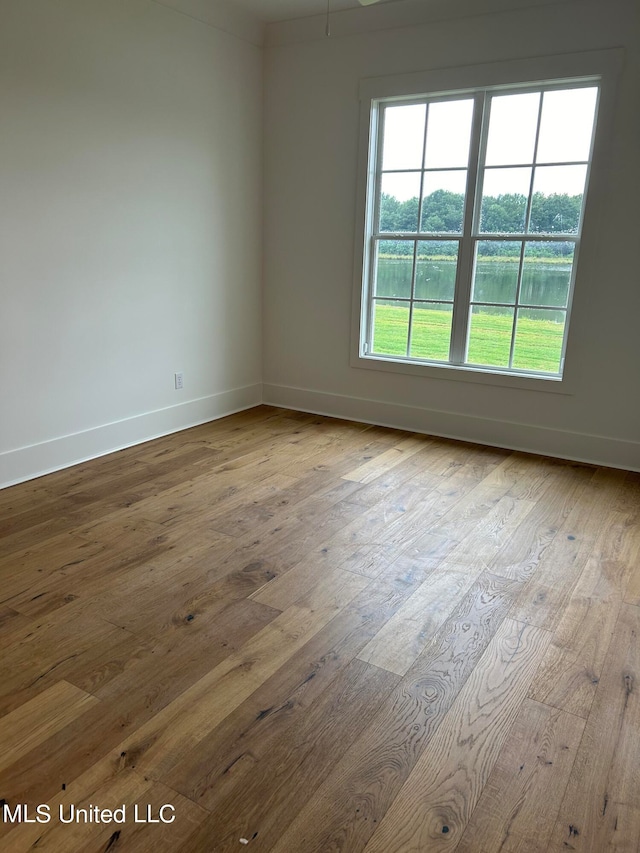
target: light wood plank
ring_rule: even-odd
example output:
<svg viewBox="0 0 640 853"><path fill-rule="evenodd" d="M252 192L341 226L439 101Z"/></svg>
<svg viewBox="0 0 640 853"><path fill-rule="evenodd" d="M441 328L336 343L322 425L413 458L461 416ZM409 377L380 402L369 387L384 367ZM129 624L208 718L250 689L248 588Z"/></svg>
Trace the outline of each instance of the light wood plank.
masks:
<svg viewBox="0 0 640 853"><path fill-rule="evenodd" d="M178 762L185 751L194 747L297 651L349 603L369 583L366 579L336 570L332 575L326 577L302 600L286 610L253 637L237 652L230 655L176 699L160 711L121 745L123 751L134 749L137 755L137 767L158 780Z"/></svg>
<svg viewBox="0 0 640 853"><path fill-rule="evenodd" d="M605 662L593 705L549 846L549 851L575 850L581 853L597 853L640 849L640 694L638 687L640 679L640 608L623 604Z"/></svg>
<svg viewBox="0 0 640 853"><path fill-rule="evenodd" d="M625 474L619 471L612 472L601 470L592 477L589 489L582 491L575 501L572 509L541 561L535 574L524 589L511 614L512 618L553 630L559 622L572 590L584 568L601 532L599 520L608 519L611 497L615 495Z"/></svg>
<svg viewBox="0 0 640 853"><path fill-rule="evenodd" d="M410 437L401 441L381 454L343 475L344 479L350 480L362 483L370 483L402 463L408 458L424 450L431 443L428 438L416 437Z"/></svg>
<svg viewBox="0 0 640 853"><path fill-rule="evenodd" d="M216 812L222 799L233 789L239 790L250 783L255 770L271 760L272 751L278 749L278 740L284 740L288 751L296 745L286 733L291 726L303 726L297 721L316 703L330 701L333 694L332 685L379 627L399 608L419 582L417 575L411 584L401 577L376 585L375 589L366 588L339 614L290 658L285 667L281 668L244 701L235 714L228 717L191 751L185 753L176 767L166 778L167 784ZM271 783L273 774L269 771L263 776L265 785ZM340 717L334 713L335 724L340 725ZM378 677L375 670L368 670L374 679Z"/></svg>
<svg viewBox="0 0 640 853"><path fill-rule="evenodd" d="M215 838L215 851L237 851L239 837L252 838L257 833L256 841L261 849L270 849L282 836L284 830L350 744L370 722L375 713L377 701L388 694L397 682L398 677L355 659L335 678L332 691L326 691L301 714L296 715L285 705L273 709L272 715L290 715L289 725L284 726L283 736L275 740L266 730L261 740L252 739L224 779L215 788L205 789L201 799L211 810L211 815L202 827L201 840Z"/></svg>
<svg viewBox="0 0 640 853"><path fill-rule="evenodd" d="M506 853L545 853L558 811L583 733L584 721L572 715L529 700L525 700L458 846L457 853L475 853L479 850Z"/></svg>
<svg viewBox="0 0 640 853"><path fill-rule="evenodd" d="M516 533L536 506L535 501L515 499L509 495L504 495L497 502L462 540L451 551L447 556L448 562L475 566L481 571L491 566L495 556Z"/></svg>
<svg viewBox="0 0 640 853"><path fill-rule="evenodd" d="M494 573L521 580L529 578L535 573L541 560L558 534L559 530L573 509L576 501L584 490L588 491L595 472L592 468L565 466L552 466L544 479L544 487L536 502L536 507L528 516L518 531L518 536L511 538L500 550L491 561L488 569Z"/></svg>
<svg viewBox="0 0 640 853"><path fill-rule="evenodd" d="M93 706L99 704L99 700L84 691L65 681L59 681L41 694L0 719L0 770L6 768L46 740Z"/></svg>
<svg viewBox="0 0 640 853"><path fill-rule="evenodd" d="M415 852L449 850L459 841L527 692L530 682L550 640L548 631L507 619L492 641L431 741L428 750L421 757L365 849L369 853Z"/></svg>
<svg viewBox="0 0 640 853"><path fill-rule="evenodd" d="M445 569L435 570L393 617L389 619L376 635L359 654L359 659L403 676L427 645L437 630L455 608L458 602L469 590L480 572L458 572Z"/></svg>
<svg viewBox="0 0 640 853"><path fill-rule="evenodd" d="M0 774L0 785L6 799L33 804L45 802L58 790L61 783L67 784L85 772L107 752L107 757L127 736L140 730L143 725L257 633L275 617L276 611L246 600L229 607L209 625L198 626L191 622L184 623L167 636L145 646L141 652L125 660L115 658L94 690L101 703L93 707ZM81 681L92 677L81 667ZM114 750L117 762L121 761L120 751Z"/></svg>
<svg viewBox="0 0 640 853"><path fill-rule="evenodd" d="M577 715L586 719L590 711L622 602L621 592L611 585L603 570L603 563L596 557L591 556L568 602L546 655L531 686L529 697Z"/></svg>
<svg viewBox="0 0 640 853"><path fill-rule="evenodd" d="M9 853L25 853L36 848L56 853L93 853L100 851L123 849L137 851L166 851L172 853L183 842L190 838L208 816L206 811L166 786L149 780L131 768L111 768L101 761L92 770L49 800L51 819L49 823L22 824L13 828L2 840L3 850ZM97 804L100 809L124 809L118 816L124 816L124 822L67 822L78 809L89 809ZM154 820L159 820L160 808L170 804L175 811L163 810L165 817L176 816L173 824L145 823L149 810Z"/></svg>
<svg viewBox="0 0 640 853"><path fill-rule="evenodd" d="M302 849L307 853L321 853L333 849L362 850L445 718L461 689L478 663L502 621L520 585L514 581L483 574L386 701L382 704L374 721L354 743L308 803L300 812L273 849L279 853Z"/></svg>

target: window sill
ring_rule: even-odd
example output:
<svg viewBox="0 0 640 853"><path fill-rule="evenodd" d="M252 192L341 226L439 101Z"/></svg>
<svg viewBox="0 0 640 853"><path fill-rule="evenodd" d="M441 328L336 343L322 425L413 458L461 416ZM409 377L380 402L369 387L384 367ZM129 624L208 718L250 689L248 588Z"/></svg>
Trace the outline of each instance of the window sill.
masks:
<svg viewBox="0 0 640 853"><path fill-rule="evenodd" d="M370 356L354 355L351 360L351 367L361 368L391 373L412 375L430 379L459 381L522 390L559 394L569 396L574 393L567 385L566 380L559 376L531 375L515 374L462 365L440 364L424 364L381 356Z"/></svg>

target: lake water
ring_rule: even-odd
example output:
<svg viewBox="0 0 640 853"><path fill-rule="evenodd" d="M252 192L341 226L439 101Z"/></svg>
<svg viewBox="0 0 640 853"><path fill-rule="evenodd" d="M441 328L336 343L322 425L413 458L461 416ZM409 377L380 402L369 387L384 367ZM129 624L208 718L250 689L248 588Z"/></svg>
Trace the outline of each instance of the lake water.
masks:
<svg viewBox="0 0 640 853"><path fill-rule="evenodd" d="M572 267L571 263L552 263L542 259L525 262L520 299L520 304L566 308ZM484 303L514 303L516 294L518 270L518 262L506 260L480 259L476 266L472 300ZM419 260L416 265L415 298L443 301L453 300L456 271L456 260ZM411 297L412 258L408 257L396 259L379 258L377 271L376 296L387 299ZM531 314L532 319L552 319L554 314L561 322L560 312L539 311Z"/></svg>

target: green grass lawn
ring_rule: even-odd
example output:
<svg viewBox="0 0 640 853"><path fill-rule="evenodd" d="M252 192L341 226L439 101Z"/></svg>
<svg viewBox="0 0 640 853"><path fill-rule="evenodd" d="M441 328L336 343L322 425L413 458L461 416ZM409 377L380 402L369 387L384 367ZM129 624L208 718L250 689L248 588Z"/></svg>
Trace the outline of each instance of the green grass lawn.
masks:
<svg viewBox="0 0 640 853"><path fill-rule="evenodd" d="M564 328L561 323L522 316L518 319L513 365L517 368L558 373ZM479 312L472 315L468 357L469 363L500 367L508 366L512 324L512 316ZM410 357L447 361L448 357L451 328L451 311L414 308ZM391 305L377 304L375 312L373 351L378 354L406 356L409 314L408 307Z"/></svg>

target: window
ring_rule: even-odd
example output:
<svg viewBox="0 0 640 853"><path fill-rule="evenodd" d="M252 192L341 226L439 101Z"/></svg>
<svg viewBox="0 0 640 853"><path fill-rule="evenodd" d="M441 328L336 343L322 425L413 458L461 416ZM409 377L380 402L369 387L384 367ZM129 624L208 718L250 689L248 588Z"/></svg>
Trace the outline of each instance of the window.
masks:
<svg viewBox="0 0 640 853"><path fill-rule="evenodd" d="M491 85L480 88L457 88L422 96L365 98L370 114L363 262L357 268L364 273L358 288L358 366L418 366L554 380L562 379L569 320L601 85L600 74L533 84ZM386 78L382 89L393 87L392 78Z"/></svg>

